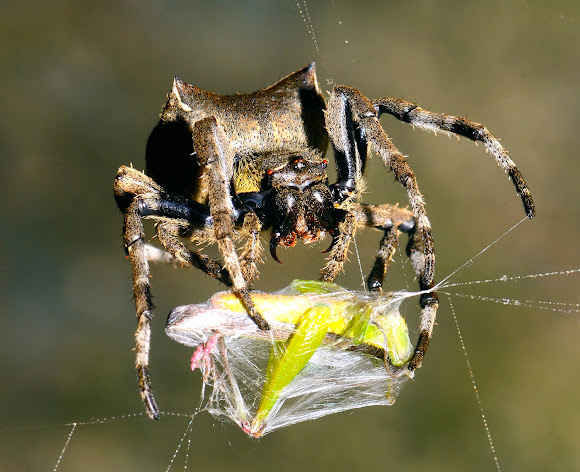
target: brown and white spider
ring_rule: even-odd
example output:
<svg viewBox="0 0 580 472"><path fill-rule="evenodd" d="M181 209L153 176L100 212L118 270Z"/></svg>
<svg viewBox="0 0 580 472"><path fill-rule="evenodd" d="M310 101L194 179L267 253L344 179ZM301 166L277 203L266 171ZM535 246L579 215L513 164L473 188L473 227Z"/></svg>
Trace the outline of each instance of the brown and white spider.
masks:
<svg viewBox="0 0 580 472"><path fill-rule="evenodd" d="M422 129L447 132L482 142L513 181L530 219L535 213L533 201L522 175L499 142L483 125L462 118L433 113L404 100L389 98L369 100L359 90L346 86L334 86L326 105L317 82L313 63L269 87L251 94L221 95L210 93L176 79L158 124L149 137L146 154L146 174L125 166L119 169L114 185L115 198L124 217L124 242L132 267L134 297L138 322L136 333L136 366L142 399L151 418L158 418L159 412L152 392L149 375L150 323L153 307L150 294L148 259L171 260L194 266L227 285L240 297L250 316L260 328L267 330L269 326L254 307L248 285L259 275L255 264L261 262L260 231L271 229L270 251L275 261L277 245L293 246L298 238L307 243L317 241L327 233L333 238L320 279L331 282L343 269L350 245L358 226L371 226L384 232L375 262L367 281L369 290L380 290L388 264L394 254L400 231L409 234L407 251L419 281L421 314L419 339L406 371L413 371L420 366L431 336L438 305L434 287L435 258L430 224L414 173L379 124L379 116L384 112ZM376 206L360 203L362 180L369 144L406 190L411 210L389 205ZM182 238L201 244L216 243L223 257L223 264L187 247ZM143 218L154 219L158 239L167 252L155 250L145 242ZM329 185L326 170L328 161L323 157L330 139L337 173L337 182ZM240 236L247 238L242 251L238 256L234 242Z"/></svg>

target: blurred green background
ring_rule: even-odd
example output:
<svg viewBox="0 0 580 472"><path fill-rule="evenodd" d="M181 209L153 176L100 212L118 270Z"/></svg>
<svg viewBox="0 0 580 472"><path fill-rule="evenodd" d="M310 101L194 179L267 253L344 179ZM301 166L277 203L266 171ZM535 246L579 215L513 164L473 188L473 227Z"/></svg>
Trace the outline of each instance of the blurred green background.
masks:
<svg viewBox="0 0 580 472"><path fill-rule="evenodd" d="M131 163L144 168L144 148L175 75L192 84L220 93L251 92L315 60L322 89L330 90L333 83L357 86L369 97L394 96L418 102L424 108L460 115L484 123L505 145L527 179L537 205L538 217L521 225L456 277L457 282L580 267L578 240L580 232L578 129L580 121L580 9L576 1L361 2L313 1L307 4L316 38L314 42L295 2L114 1L90 2L21 0L0 5L0 55L2 237L0 344L0 470L53 470L71 427L30 428L137 413L135 418L77 427L58 471L166 470L188 420L170 415L155 423L143 417L133 369L133 312L129 263L124 258L121 237L122 218L112 199L112 183L118 166ZM444 295L430 351L421 369L393 407L364 409L286 428L257 441L248 439L236 428L200 413L189 436L189 470L361 470L494 470L495 466L448 303ZM580 416L577 399L580 386L579 315L453 297L454 304L502 470L580 470ZM436 242L438 280L451 272L525 216L511 184L480 145L421 132L387 117L381 120L396 144L409 158L427 202ZM220 287L197 271L152 266L157 316L153 325L152 375L157 398L164 412L192 412L199 401L200 380L188 371L189 350L164 337L165 316L174 305L204 301ZM496 297L578 303L578 275L469 287L462 292ZM268 259L256 288L266 290L282 288L294 277L316 277L322 264L321 248L280 251L283 267ZM403 193L376 158L370 167L367 202L406 202ZM367 272L381 235L365 230L357 238L362 263ZM415 288L400 256L388 277L388 289ZM355 254L338 283L354 289L361 284ZM410 327L417 327L416 310L410 302L408 310ZM171 470L183 470L183 451Z"/></svg>

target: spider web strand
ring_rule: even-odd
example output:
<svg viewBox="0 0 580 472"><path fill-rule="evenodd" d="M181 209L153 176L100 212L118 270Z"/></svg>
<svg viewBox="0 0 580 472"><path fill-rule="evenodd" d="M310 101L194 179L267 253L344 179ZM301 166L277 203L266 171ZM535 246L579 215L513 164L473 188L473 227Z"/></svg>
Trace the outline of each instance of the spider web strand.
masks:
<svg viewBox="0 0 580 472"><path fill-rule="evenodd" d="M477 405L479 410L491 452L497 471L501 472L501 468L490 430L481 399L478 388L465 345L459 325L458 320L451 298L448 296L449 303L460 343L465 359L475 396Z"/></svg>
<svg viewBox="0 0 580 472"><path fill-rule="evenodd" d="M452 272L436 285L435 289L445 288L448 285L444 284L449 280L456 274L466 267L472 265L473 261L502 239L508 234L512 231L518 226L529 218L525 217L515 224L509 229L502 234L492 242L485 247L475 255L459 267Z"/></svg>
<svg viewBox="0 0 580 472"><path fill-rule="evenodd" d="M510 276L504 275L500 277L481 280L461 282L451 283L443 285L445 288L462 286L469 285L490 283L499 282L515 281L532 278L537 278L560 275L564 276L571 275L576 273L580 273L580 269L571 269L569 270L555 271L543 273L531 274L514 276Z"/></svg>
<svg viewBox="0 0 580 472"><path fill-rule="evenodd" d="M192 424L198 412L197 411L192 415L190 415L190 420L186 427L184 432L182 436L177 445L173 455L166 469L166 472L170 470L184 442L191 430ZM187 468L187 460L189 452L189 441L186 453L186 459L185 468Z"/></svg>
<svg viewBox="0 0 580 472"><path fill-rule="evenodd" d="M53 472L56 472L60 464L73 435L76 429L77 425L77 423L72 423L72 427L64 446L53 469Z"/></svg>
<svg viewBox="0 0 580 472"><path fill-rule="evenodd" d="M308 9L306 1L304 0L302 3L303 6L300 5L300 2L296 2L296 6L299 12L300 13L305 24L308 32L313 42L315 48L318 53L320 53L320 51L317 40L314 30L310 15Z"/></svg>
<svg viewBox="0 0 580 472"><path fill-rule="evenodd" d="M561 302L526 300L522 300L507 298L498 298L479 295L458 293L440 292L449 296L453 295L459 297L476 300L491 302L499 304L546 310L559 312L567 314L580 313L580 304L567 303Z"/></svg>

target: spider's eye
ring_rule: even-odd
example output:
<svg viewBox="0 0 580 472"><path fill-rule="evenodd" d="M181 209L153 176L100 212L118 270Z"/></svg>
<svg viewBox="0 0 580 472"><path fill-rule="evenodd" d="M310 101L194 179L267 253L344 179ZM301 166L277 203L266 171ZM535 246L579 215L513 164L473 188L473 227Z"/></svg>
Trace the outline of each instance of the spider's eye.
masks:
<svg viewBox="0 0 580 472"><path fill-rule="evenodd" d="M273 170L272 169L268 169L267 171L267 175L270 176L273 174Z"/></svg>
<svg viewBox="0 0 580 472"><path fill-rule="evenodd" d="M323 159L322 162L322 167L325 168L327 167L328 161L327 159Z"/></svg>
<svg viewBox="0 0 580 472"><path fill-rule="evenodd" d="M306 164L304 163L304 159L300 157L297 157L293 159L291 163L292 169L297 171L302 170L306 167Z"/></svg>

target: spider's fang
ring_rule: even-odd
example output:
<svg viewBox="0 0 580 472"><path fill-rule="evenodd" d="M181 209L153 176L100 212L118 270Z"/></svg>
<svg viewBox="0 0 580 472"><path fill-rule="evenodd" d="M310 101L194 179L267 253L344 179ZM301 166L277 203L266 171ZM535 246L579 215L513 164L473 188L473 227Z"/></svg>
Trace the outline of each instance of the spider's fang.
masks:
<svg viewBox="0 0 580 472"><path fill-rule="evenodd" d="M332 235L332 240L330 245L326 250L322 251L322 254L325 254L330 252L336 244L338 241L338 237L335 235L331 233L328 233Z"/></svg>
<svg viewBox="0 0 580 472"><path fill-rule="evenodd" d="M277 256L277 250L279 239L279 235L277 236L273 236L271 240L270 241L270 253L273 259L277 262L281 264L283 264L282 263Z"/></svg>

